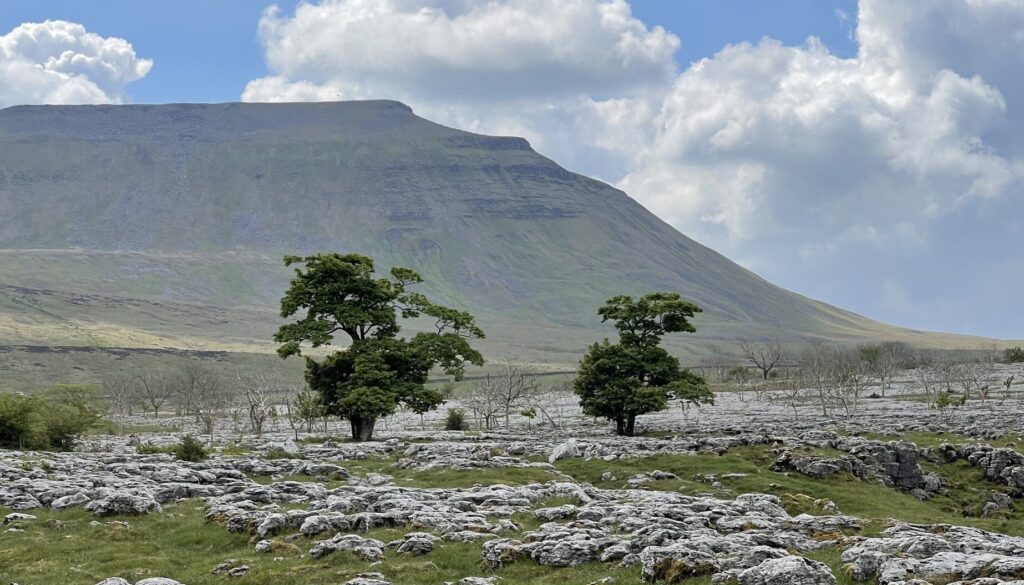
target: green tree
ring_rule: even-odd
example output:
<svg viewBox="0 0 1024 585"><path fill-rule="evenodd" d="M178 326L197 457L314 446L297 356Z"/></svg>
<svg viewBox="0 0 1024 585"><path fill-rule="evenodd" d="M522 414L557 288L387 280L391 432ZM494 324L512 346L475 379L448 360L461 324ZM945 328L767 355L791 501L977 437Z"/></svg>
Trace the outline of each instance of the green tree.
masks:
<svg viewBox="0 0 1024 585"><path fill-rule="evenodd" d="M415 272L407 268L393 267L388 278L376 278L373 259L357 254L320 254L306 257L287 256L285 265L301 264L281 302L281 317L289 318L301 313L301 318L280 328L274 338L280 345L278 352L283 358L301 354L303 343L314 348L330 344L340 332L348 337L351 345L320 360L306 356L306 381L318 394L328 413L349 420L354 440L371 440L376 420L394 413L399 405L406 405L416 412L431 410L444 402L440 391L425 387L429 372L436 367L457 380L462 378L466 364L483 365L483 356L470 345L470 339L485 336L469 313L433 304L424 295L408 290L423 279ZM411 338L399 337L399 319L430 318L436 331L418 333Z"/></svg>
<svg viewBox="0 0 1024 585"><path fill-rule="evenodd" d="M591 346L581 362L574 388L584 413L615 421L617 434L631 436L635 433L635 420L638 415L664 410L673 398L693 405L713 403L714 397L701 376L680 367L679 362L659 345L662 337L667 333L696 331L689 319L702 310L694 304L684 300L677 293L657 292L635 299L629 296L618 296L611 299L599 310L603 322L613 320L619 332L619 342L614 344L607 340Z"/></svg>

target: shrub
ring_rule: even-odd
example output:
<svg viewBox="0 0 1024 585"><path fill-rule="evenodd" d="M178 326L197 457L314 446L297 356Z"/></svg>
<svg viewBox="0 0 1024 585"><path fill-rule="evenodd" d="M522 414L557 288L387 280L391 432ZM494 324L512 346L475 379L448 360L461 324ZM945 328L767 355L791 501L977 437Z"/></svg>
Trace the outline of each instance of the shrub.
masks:
<svg viewBox="0 0 1024 585"><path fill-rule="evenodd" d="M291 453L279 446L274 446L267 450L266 454L264 456L265 459L303 459L302 455L298 453Z"/></svg>
<svg viewBox="0 0 1024 585"><path fill-rule="evenodd" d="M467 427L464 410L459 409L448 409L445 421L445 430L456 431L464 431Z"/></svg>
<svg viewBox="0 0 1024 585"><path fill-rule="evenodd" d="M173 454L176 447L174 446L163 446L155 445L149 442L138 445L136 448L137 453L142 454Z"/></svg>
<svg viewBox="0 0 1024 585"><path fill-rule="evenodd" d="M197 439L191 435L186 435L179 444L174 447L173 453L176 458L183 461L195 462L199 462L207 459L208 454L202 443Z"/></svg>
<svg viewBox="0 0 1024 585"><path fill-rule="evenodd" d="M98 422L100 409L96 387L81 385L62 385L49 388L36 396L13 394L0 395L0 447L19 449L67 451L73 449L81 435Z"/></svg>
<svg viewBox="0 0 1024 585"><path fill-rule="evenodd" d="M1004 361L1011 363L1017 363L1024 362L1024 350L1019 345L1011 348L1006 348L1004 351Z"/></svg>

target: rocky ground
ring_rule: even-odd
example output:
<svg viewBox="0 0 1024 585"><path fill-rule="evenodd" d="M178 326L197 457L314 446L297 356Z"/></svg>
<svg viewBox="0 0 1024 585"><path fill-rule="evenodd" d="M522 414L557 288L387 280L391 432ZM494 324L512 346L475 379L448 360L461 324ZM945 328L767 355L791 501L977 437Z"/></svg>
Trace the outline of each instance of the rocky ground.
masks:
<svg viewBox="0 0 1024 585"><path fill-rule="evenodd" d="M569 413L557 429L518 421L512 432L437 432L435 419L393 420L377 441L362 444L317 439L295 442L281 429L259 438L217 437L218 453L203 463L179 462L164 454L142 455L129 437L96 437L71 454L0 451L0 580L25 585L56 583L162 585L230 582L380 585L387 583L654 583L829 584L838 582L1024 584L1024 441L1024 395L1018 391L984 401L972 400L951 419L909 396L865 399L851 417L824 414L811 402L798 406L750 393L721 393L716 407L657 414L640 421L650 435L626 439L609 435L607 425ZM157 444L173 443L181 433L153 433L141 439Z"/></svg>

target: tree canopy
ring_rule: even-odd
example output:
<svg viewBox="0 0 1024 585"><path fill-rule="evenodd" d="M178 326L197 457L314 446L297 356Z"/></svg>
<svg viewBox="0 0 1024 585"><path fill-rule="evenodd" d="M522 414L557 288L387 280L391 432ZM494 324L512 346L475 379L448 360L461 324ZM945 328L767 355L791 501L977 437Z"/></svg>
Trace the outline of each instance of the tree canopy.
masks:
<svg viewBox="0 0 1024 585"><path fill-rule="evenodd" d="M677 293L655 292L636 299L626 295L613 297L598 311L603 321L614 321L619 334L619 343L612 343L607 339L591 346L581 362L574 388L584 413L615 421L617 434L630 436L634 434L636 417L642 414L664 410L673 398L692 404L713 403L713 395L702 377L680 367L679 361L660 346L661 338L667 333L696 331L688 319L701 310L698 306L682 299Z"/></svg>
<svg viewBox="0 0 1024 585"><path fill-rule="evenodd" d="M304 344L314 348L331 344L340 332L348 337L351 345L320 360L306 355L306 381L319 395L328 413L348 419L356 440L370 440L376 419L392 414L400 404L421 413L435 408L443 402L442 393L425 386L430 372L434 367L460 380L467 364L483 365L483 356L469 344L471 339L484 337L473 316L466 312L435 304L409 288L422 282L420 275L407 268L396 267L390 270L390 278L376 278L373 259L357 254L319 254L305 257L289 256L285 258L286 265L301 264L281 302L281 314L285 319L301 314L297 321L281 326L274 339L281 344L277 352L284 358L301 354ZM399 337L400 319L427 318L432 320L435 331L417 333L410 339Z"/></svg>

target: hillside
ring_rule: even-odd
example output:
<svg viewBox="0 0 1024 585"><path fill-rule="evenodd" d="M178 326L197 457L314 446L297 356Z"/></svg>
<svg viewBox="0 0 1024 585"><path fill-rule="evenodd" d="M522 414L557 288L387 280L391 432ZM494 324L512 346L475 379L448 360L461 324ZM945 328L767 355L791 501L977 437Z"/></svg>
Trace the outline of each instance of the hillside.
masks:
<svg viewBox="0 0 1024 585"><path fill-rule="evenodd" d="M978 339L900 330L781 289L674 230L618 189L568 171L534 151L524 139L471 134L426 121L398 102L373 101L336 103L119 106L22 106L0 111L0 345L159 348L269 354L277 303L290 275L280 261L284 254L324 251L358 252L419 270L427 280L426 292L476 313L489 334L486 350L554 364L572 364L586 344L611 333L596 321L595 309L611 295L673 289L698 302L707 311L698 319L699 335L678 344L677 350L690 357L741 337L780 335L787 339L902 339L925 345L977 345Z"/></svg>

